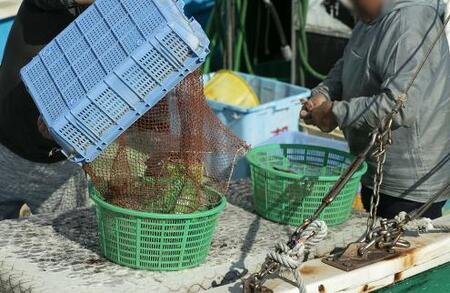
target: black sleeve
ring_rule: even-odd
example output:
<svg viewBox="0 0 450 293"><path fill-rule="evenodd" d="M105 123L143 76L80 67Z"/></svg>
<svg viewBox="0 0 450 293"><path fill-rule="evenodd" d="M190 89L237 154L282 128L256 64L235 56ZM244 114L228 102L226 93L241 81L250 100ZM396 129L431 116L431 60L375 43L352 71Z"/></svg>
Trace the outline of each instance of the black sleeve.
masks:
<svg viewBox="0 0 450 293"><path fill-rule="evenodd" d="M25 3L34 5L44 10L64 10L78 6L75 0L24 0Z"/></svg>

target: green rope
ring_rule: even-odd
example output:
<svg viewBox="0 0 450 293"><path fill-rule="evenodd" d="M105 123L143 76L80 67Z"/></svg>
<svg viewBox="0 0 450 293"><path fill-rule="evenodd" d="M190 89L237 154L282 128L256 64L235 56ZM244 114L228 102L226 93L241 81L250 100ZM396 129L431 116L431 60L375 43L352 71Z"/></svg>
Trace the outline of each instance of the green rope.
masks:
<svg viewBox="0 0 450 293"><path fill-rule="evenodd" d="M223 25L220 21L222 17L220 13L224 7L225 0L217 0L212 10L206 26L206 31L208 36L211 40L210 46L211 52L206 59L203 68L203 73L209 73L211 70L212 59L218 51L224 52L224 40L227 38L224 36ZM249 55L248 45L246 41L246 34L245 27L248 8L248 0L236 0L236 12L239 16L238 30L236 44L234 48L235 52L232 69L235 71L240 71L242 63L242 56L244 57L244 61L248 72L253 74L253 68L250 56Z"/></svg>
<svg viewBox="0 0 450 293"><path fill-rule="evenodd" d="M246 32L245 27L247 14L248 4L248 0L242 0L242 10L241 9L241 1L238 0L237 5L240 11L239 26L239 30L238 40L235 51L235 56L234 65L233 69L236 71L240 71L242 51L243 51L245 64L248 72L252 74L254 73L249 54L248 45L246 41Z"/></svg>
<svg viewBox="0 0 450 293"><path fill-rule="evenodd" d="M298 11L300 23L300 30L298 40L299 51L299 55L301 63L301 71L304 69L315 78L322 80L326 78L326 75L324 75L315 70L310 64L308 58L308 49L306 31L306 21L307 13L309 5L309 0L302 0L302 5L299 5Z"/></svg>
<svg viewBox="0 0 450 293"><path fill-rule="evenodd" d="M238 32L237 39L235 47L233 66L232 67L234 71L238 71L240 70L241 60L241 55L243 44L244 39L243 36L243 21L245 21L245 16L243 16L244 13L241 0L236 0L236 5L237 13L241 12L241 14L239 20ZM245 2L244 5L245 7Z"/></svg>
<svg viewBox="0 0 450 293"><path fill-rule="evenodd" d="M250 58L248 49L247 42L244 42L244 58L248 72L251 74L254 74L254 72L252 64Z"/></svg>
<svg viewBox="0 0 450 293"><path fill-rule="evenodd" d="M214 55L216 43L217 43L217 34L216 32L212 33L212 25L213 25L216 13L216 5L214 5L209 16L206 27L206 32L207 36L211 39L210 48L210 53L207 57L203 66L203 73L205 73L206 74L210 72L210 67L212 56Z"/></svg>

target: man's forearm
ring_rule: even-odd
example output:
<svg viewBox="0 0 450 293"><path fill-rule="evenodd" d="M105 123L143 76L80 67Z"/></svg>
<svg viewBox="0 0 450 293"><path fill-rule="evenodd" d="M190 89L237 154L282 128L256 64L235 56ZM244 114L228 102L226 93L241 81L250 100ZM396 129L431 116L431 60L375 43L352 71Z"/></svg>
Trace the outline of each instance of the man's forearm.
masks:
<svg viewBox="0 0 450 293"><path fill-rule="evenodd" d="M24 0L25 3L31 4L36 6L44 10L63 10L71 8L78 6L77 2L74 0Z"/></svg>
<svg viewBox="0 0 450 293"><path fill-rule="evenodd" d="M344 128L363 129L372 130L378 127L382 120L392 111L395 106L395 98L392 94L385 92L374 96L354 98L348 101L335 101L333 104L333 113L338 123L339 127ZM407 103L405 107L395 116L392 125L393 129L400 127L412 125L415 120L417 114L417 110L412 103Z"/></svg>

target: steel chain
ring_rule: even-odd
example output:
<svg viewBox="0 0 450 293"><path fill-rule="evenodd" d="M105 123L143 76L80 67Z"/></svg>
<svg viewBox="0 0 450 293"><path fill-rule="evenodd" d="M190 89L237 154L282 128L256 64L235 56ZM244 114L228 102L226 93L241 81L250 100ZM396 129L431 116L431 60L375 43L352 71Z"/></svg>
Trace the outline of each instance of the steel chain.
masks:
<svg viewBox="0 0 450 293"><path fill-rule="evenodd" d="M383 179L383 171L384 165L386 158L386 147L383 141L383 138L379 132L376 139L376 153L372 154L375 160L377 165L376 172L373 179L373 192L371 198L370 208L368 218L367 220L366 235L371 238L370 231L374 228L376 220L380 196L380 192L381 186Z"/></svg>
<svg viewBox="0 0 450 293"><path fill-rule="evenodd" d="M441 37L445 33L445 29L450 20L450 15L446 17L446 18L438 34L427 51L424 58L418 67L409 83L407 85L404 92L396 98L396 104L393 110L386 118L387 123L386 123L379 128L376 134L376 150L372 155L377 163L377 171L374 177L373 193L371 199L370 213L369 214L367 224L366 239L370 239L372 235L370 235L375 225L378 206L379 205L380 191L383 178L383 171L386 158L386 146L392 144L392 123L394 118L406 103L409 91L414 84L425 64Z"/></svg>
<svg viewBox="0 0 450 293"><path fill-rule="evenodd" d="M377 165L376 171L373 180L373 190L367 222L366 233L366 239L370 241L372 237L371 232L374 229L376 222L378 206L379 206L381 186L383 181L383 176L384 166L386 159L387 146L393 144L392 135L392 128L393 120L395 117L404 106L407 100L406 94L401 94L396 99L396 104L393 110L387 115L385 123L381 123L382 127L378 128L375 134L375 148L371 155L374 159Z"/></svg>

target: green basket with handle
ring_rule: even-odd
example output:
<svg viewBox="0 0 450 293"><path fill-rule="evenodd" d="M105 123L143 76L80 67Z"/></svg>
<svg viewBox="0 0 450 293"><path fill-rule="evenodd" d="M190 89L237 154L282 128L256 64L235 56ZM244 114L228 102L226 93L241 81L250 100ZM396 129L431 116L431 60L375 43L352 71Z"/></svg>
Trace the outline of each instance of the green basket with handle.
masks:
<svg viewBox="0 0 450 293"><path fill-rule="evenodd" d="M156 271L173 271L196 267L205 261L209 252L212 239L220 213L226 207L226 199L217 192L209 188L204 189L205 195L220 196L220 200L216 206L208 210L200 211L188 214L162 214L137 211L121 208L107 203L94 187L90 186L90 197L95 202L99 234L99 240L102 254L108 259L118 264L134 268Z"/></svg>
<svg viewBox="0 0 450 293"><path fill-rule="evenodd" d="M253 200L256 211L259 215L276 222L293 225L298 225L314 213L321 203L323 198L329 191L350 164L354 158L351 154L330 148L307 145L291 144L271 144L254 148L246 155L250 165L253 193ZM359 187L360 180L367 170L367 166L365 162L356 172L333 202L325 209L320 218L330 225L335 225L345 222L350 216L353 202Z"/></svg>

